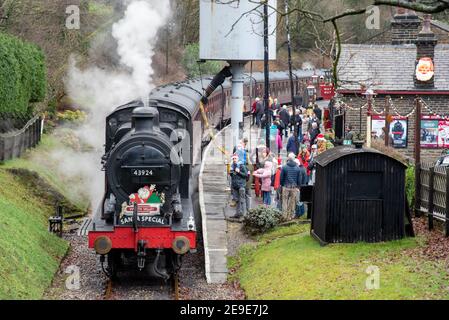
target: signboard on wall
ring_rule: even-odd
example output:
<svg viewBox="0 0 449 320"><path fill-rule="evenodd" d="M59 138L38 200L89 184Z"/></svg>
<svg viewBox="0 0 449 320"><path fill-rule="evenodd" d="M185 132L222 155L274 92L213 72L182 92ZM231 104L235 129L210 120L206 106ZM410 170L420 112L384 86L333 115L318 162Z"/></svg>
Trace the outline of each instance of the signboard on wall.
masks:
<svg viewBox="0 0 449 320"><path fill-rule="evenodd" d="M438 123L439 121L435 119L425 119L421 120L421 131L420 135L421 147L426 148L438 148Z"/></svg>
<svg viewBox="0 0 449 320"><path fill-rule="evenodd" d="M330 100L334 97L335 93L334 87L333 84L325 85L327 84L321 84L320 86L320 90L322 98L325 100Z"/></svg>
<svg viewBox="0 0 449 320"><path fill-rule="evenodd" d="M440 148L449 148L449 121L447 120L440 120L438 126L438 144Z"/></svg>
<svg viewBox="0 0 449 320"><path fill-rule="evenodd" d="M385 126L385 117L383 116L372 116L372 133L373 139L383 139L384 135L384 133L383 129Z"/></svg>
<svg viewBox="0 0 449 320"><path fill-rule="evenodd" d="M421 121L421 130L420 139L422 148L449 148L449 120L440 118L435 116L424 116Z"/></svg>
<svg viewBox="0 0 449 320"><path fill-rule="evenodd" d="M408 119L405 117L401 117L397 116L399 117L393 117L393 121L390 124L390 135L392 138L392 147L397 148L407 148L408 136Z"/></svg>
<svg viewBox="0 0 449 320"><path fill-rule="evenodd" d="M389 131L392 145L390 145L394 148L407 148L408 138L408 118L399 116L392 116L391 119ZM385 116L372 116L372 133L374 139L384 139L384 132L383 128L385 127Z"/></svg>

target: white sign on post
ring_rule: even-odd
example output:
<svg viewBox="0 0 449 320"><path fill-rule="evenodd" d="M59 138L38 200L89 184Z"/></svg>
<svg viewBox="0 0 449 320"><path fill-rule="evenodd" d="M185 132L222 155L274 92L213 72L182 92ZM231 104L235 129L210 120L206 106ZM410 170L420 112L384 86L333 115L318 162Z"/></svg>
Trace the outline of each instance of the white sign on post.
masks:
<svg viewBox="0 0 449 320"><path fill-rule="evenodd" d="M244 0L235 1L205 0L200 0L200 59L209 60L240 61L247 61L264 60L264 30L263 15L264 9L263 2ZM269 54L270 60L276 60L276 31L277 15L275 9L277 6L277 0L269 0Z"/></svg>

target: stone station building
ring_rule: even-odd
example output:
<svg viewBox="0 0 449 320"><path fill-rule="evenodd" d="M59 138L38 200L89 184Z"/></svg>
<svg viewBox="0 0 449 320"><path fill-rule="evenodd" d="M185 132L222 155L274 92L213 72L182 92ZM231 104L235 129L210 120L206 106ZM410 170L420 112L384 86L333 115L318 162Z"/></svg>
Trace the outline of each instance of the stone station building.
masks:
<svg viewBox="0 0 449 320"><path fill-rule="evenodd" d="M366 135L367 108L367 98L365 94L368 89L373 90L375 94L372 100L371 108L373 119L377 119L377 130L386 109L392 117L392 123L401 122L405 133L401 139L405 140L402 145L395 140L398 136L392 137L391 143L402 153L410 158L414 157L415 141L416 105L419 98L422 102L422 117L420 137L421 141L421 158L426 159L433 159L441 154L442 150L449 147L449 47L447 43L449 26L430 19L430 14L420 18L414 11L399 9L391 23L391 43L375 45L343 44L338 68L340 85L338 90L339 98L346 105L345 123L353 125L355 131ZM373 131L376 126L373 120Z"/></svg>

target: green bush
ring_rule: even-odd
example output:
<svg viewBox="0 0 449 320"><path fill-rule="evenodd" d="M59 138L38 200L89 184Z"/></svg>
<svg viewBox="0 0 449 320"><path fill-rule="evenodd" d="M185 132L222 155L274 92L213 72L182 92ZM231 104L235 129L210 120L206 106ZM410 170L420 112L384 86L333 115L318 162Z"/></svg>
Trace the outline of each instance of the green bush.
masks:
<svg viewBox="0 0 449 320"><path fill-rule="evenodd" d="M414 202L415 190L415 168L414 166L410 166L406 171L406 193L407 199L409 202L411 208Z"/></svg>
<svg viewBox="0 0 449 320"><path fill-rule="evenodd" d="M222 63L215 61L208 61L199 65L198 66L199 54L199 44L195 43L186 46L182 60L182 64L187 74L190 78L194 78L203 75L214 75L221 71L222 67ZM200 72L200 67L201 69L201 75Z"/></svg>
<svg viewBox="0 0 449 320"><path fill-rule="evenodd" d="M282 220L282 215L280 211L274 208L270 207L259 206L259 207L249 210L248 214L244 217L244 226L245 232L253 235L263 233L268 231L272 229L278 225Z"/></svg>
<svg viewBox="0 0 449 320"><path fill-rule="evenodd" d="M46 91L46 73L45 58L43 52L36 46L30 43L24 42L17 38L1 33L0 34L0 97L3 97L0 101L0 112L19 115L30 115L34 110L29 106L30 102L39 102L45 99Z"/></svg>

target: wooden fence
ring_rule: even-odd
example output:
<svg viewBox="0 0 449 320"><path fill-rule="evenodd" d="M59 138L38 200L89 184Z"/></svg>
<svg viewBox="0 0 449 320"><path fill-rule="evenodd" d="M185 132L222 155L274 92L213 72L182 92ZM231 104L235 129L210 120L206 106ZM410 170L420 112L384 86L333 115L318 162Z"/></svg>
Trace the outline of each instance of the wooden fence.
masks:
<svg viewBox="0 0 449 320"><path fill-rule="evenodd" d="M428 216L428 221L429 229L432 230L434 226L434 219L444 222L445 226L445 232L446 236L449 236L449 168L445 167L437 166L433 163L422 162L418 169L420 177L415 199L417 200L415 204L415 209L418 214L420 213Z"/></svg>
<svg viewBox="0 0 449 320"><path fill-rule="evenodd" d="M0 133L0 162L8 160L19 157L28 149L36 146L40 142L41 138L42 124L42 120L41 116L37 115L25 123L21 129L15 130L8 129L10 130L5 133Z"/></svg>

